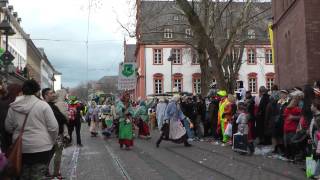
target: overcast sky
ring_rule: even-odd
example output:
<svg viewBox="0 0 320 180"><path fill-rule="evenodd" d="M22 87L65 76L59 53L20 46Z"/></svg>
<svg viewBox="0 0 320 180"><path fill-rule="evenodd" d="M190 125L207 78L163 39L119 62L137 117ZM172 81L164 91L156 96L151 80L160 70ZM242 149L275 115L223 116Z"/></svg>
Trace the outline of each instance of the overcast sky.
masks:
<svg viewBox="0 0 320 180"><path fill-rule="evenodd" d="M82 82L86 81L86 48L85 43L87 35L88 3L89 0L9 0L9 4L14 5L14 11L18 11L18 16L22 18L22 26L26 33L30 34L35 43L39 47L43 47L50 61L58 71L63 74L63 86L73 87ZM123 42L125 33L117 22L117 18L123 23L127 23L128 18L133 11L130 11L132 0L92 0L93 4L90 18L89 49L89 80L96 80L106 75L117 75L118 67L119 62L123 60ZM52 39L48 41L41 41L36 39ZM53 40L68 40L58 42ZM131 43L135 42L131 40Z"/></svg>

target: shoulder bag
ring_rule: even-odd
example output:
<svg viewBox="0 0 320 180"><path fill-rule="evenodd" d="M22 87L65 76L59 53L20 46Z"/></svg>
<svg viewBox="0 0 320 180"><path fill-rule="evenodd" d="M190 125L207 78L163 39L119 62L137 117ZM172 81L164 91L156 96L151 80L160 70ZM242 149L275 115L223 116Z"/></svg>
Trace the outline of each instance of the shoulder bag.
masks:
<svg viewBox="0 0 320 180"><path fill-rule="evenodd" d="M8 167L8 172L11 176L18 177L20 176L22 169L22 137L26 123L28 117L34 106L33 104L33 106L28 114L26 114L23 124L23 125L17 138L14 143L10 146L7 154L8 162L9 162Z"/></svg>

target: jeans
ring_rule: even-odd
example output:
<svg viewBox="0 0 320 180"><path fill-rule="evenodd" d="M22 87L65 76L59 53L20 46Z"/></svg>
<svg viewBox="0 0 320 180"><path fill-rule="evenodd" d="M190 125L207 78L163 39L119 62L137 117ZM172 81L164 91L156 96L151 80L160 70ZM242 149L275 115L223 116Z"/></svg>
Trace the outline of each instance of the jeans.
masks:
<svg viewBox="0 0 320 180"><path fill-rule="evenodd" d="M188 120L186 119L184 119L183 122L183 124L186 130L188 138L194 138L194 134L192 129L190 128L190 124Z"/></svg>

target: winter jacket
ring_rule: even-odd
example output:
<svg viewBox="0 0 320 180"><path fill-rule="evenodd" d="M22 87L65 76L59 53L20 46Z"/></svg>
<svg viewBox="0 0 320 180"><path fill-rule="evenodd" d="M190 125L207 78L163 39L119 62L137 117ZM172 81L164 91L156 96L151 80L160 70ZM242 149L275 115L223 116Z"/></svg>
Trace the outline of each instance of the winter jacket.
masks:
<svg viewBox="0 0 320 180"><path fill-rule="evenodd" d="M29 113L22 138L22 153L34 153L48 151L52 149L56 139L58 135L58 124L53 112L50 106L46 102L42 101L32 94L31 96L22 96L18 97L13 103L11 103L5 123L5 127L7 131L13 134L13 142L15 141L19 134L26 116Z"/></svg>
<svg viewBox="0 0 320 180"><path fill-rule="evenodd" d="M290 108L287 107L284 112L284 132L287 133L295 133L299 122L299 120L294 120L289 118L290 115L295 116L301 116L301 114L302 110L298 107L294 107Z"/></svg>
<svg viewBox="0 0 320 180"><path fill-rule="evenodd" d="M63 134L64 132L64 125L68 124L67 123L67 118L65 116L59 109L55 104L54 102L50 102L48 103L52 109L59 126L59 134Z"/></svg>

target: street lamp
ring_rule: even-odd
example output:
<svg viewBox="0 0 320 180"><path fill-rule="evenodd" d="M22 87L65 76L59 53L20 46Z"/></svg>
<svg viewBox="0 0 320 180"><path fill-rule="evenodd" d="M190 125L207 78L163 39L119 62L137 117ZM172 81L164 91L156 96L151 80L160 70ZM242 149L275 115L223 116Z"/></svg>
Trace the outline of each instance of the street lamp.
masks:
<svg viewBox="0 0 320 180"><path fill-rule="evenodd" d="M171 87L171 93L173 90L173 76L172 78L173 70L173 61L175 58L173 54L173 49L171 49L169 58L168 59L168 60L171 64L171 68L170 75L171 81L170 79L171 84L170 89Z"/></svg>
<svg viewBox="0 0 320 180"><path fill-rule="evenodd" d="M10 19L8 14L7 17L7 18L3 20L0 24L0 30L2 34L5 34L6 40L6 47L5 51L1 56L0 58L3 62L4 68L5 66L5 71L6 81L8 81L8 79L9 71L8 73L9 68L8 68L11 63L14 59L15 58L8 50L8 36L11 36L15 34L15 32L13 28L12 28L10 24ZM1 4L1 0L0 2Z"/></svg>

